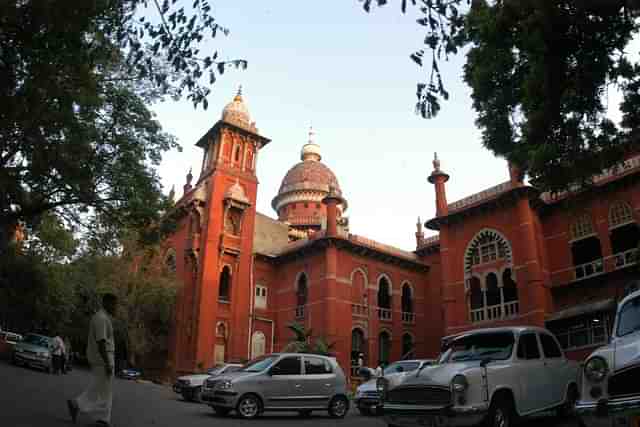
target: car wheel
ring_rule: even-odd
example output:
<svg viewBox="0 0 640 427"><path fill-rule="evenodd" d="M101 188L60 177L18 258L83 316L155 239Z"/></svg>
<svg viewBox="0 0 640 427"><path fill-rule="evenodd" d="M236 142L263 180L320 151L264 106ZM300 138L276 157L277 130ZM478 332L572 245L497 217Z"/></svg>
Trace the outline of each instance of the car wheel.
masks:
<svg viewBox="0 0 640 427"><path fill-rule="evenodd" d="M349 403L345 396L335 396L330 402L328 411L330 416L334 418L344 418L348 411L349 407Z"/></svg>
<svg viewBox="0 0 640 427"><path fill-rule="evenodd" d="M250 394L242 397L239 401L237 405L236 410L241 417L246 419L250 419L255 418L260 414L261 408L261 403L258 397L254 395Z"/></svg>
<svg viewBox="0 0 640 427"><path fill-rule="evenodd" d="M228 408L218 407L214 406L212 407L216 414L222 417L226 417L230 412L230 409Z"/></svg>
<svg viewBox="0 0 640 427"><path fill-rule="evenodd" d="M195 388L194 388L191 395L194 402L198 402L200 403L202 402L201 397L201 387L197 387Z"/></svg>
<svg viewBox="0 0 640 427"><path fill-rule="evenodd" d="M574 413L574 408L579 396L579 394L576 385L571 385L567 391L567 395L564 402L561 406L557 408L556 413L558 417L563 418L567 418L571 417Z"/></svg>
<svg viewBox="0 0 640 427"><path fill-rule="evenodd" d="M514 427L517 423L515 410L512 399L507 396L497 396L491 404L487 420L487 427Z"/></svg>
<svg viewBox="0 0 640 427"><path fill-rule="evenodd" d="M298 413L300 417L310 417L312 413L312 411L310 410L299 410Z"/></svg>

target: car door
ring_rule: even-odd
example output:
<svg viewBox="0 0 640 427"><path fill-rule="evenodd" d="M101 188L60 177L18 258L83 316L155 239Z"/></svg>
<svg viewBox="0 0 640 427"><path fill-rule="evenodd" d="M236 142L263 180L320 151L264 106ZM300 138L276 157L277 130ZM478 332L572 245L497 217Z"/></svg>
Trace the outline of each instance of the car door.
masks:
<svg viewBox="0 0 640 427"><path fill-rule="evenodd" d="M516 357L513 364L519 385L519 397L516 402L519 412L524 413L531 412L546 406L547 398L544 397L547 393L547 377L541 374L544 369L544 360L541 353L536 333L532 331L527 331L520 334L518 342Z"/></svg>
<svg viewBox="0 0 640 427"><path fill-rule="evenodd" d="M316 407L328 407L329 399L333 396L336 385L336 378L332 368L329 362L323 358L305 355L304 358L304 373L302 381L302 396L304 396L304 402L305 406Z"/></svg>
<svg viewBox="0 0 640 427"><path fill-rule="evenodd" d="M266 406L273 408L293 407L297 406L296 401L300 400L300 395L302 371L302 356L285 356L275 363L269 370L270 379L263 385L264 389L262 391L266 402Z"/></svg>
<svg viewBox="0 0 640 427"><path fill-rule="evenodd" d="M573 372L562 352L554 337L542 331L539 335L545 362L544 364L545 372L549 386L548 393L550 400L549 405L561 403L564 399L568 381L568 373Z"/></svg>

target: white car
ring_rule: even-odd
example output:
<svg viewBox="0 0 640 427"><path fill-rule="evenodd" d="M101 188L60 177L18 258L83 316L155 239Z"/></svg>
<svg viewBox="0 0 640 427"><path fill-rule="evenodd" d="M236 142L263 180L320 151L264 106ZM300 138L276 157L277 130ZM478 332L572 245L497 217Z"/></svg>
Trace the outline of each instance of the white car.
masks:
<svg viewBox="0 0 640 427"><path fill-rule="evenodd" d="M578 397L577 375L578 371L577 364L565 358L555 337L545 329L534 327L505 327L471 331L455 337L448 342L438 364L424 368L404 377L398 385L390 386L384 378L378 379L378 388L383 396L382 408L386 422L391 426L403 427L466 426L476 425L484 421L491 427L509 427L517 423L518 418L553 409L569 413Z"/></svg>
<svg viewBox="0 0 640 427"><path fill-rule="evenodd" d="M363 415L372 415L378 413L377 408L380 403L380 396L376 384L377 378L373 378L357 386L355 397L355 404L359 411ZM383 372L384 377L391 381L395 378L399 378L416 370L435 363L434 359L419 359L415 360L403 360L392 363L385 368Z"/></svg>
<svg viewBox="0 0 640 427"><path fill-rule="evenodd" d="M178 394L181 394L185 400L199 402L201 399L202 386L206 379L226 373L230 373L241 369L243 365L230 363L219 366L209 369L206 373L189 375L178 377L173 386L173 390Z"/></svg>
<svg viewBox="0 0 640 427"><path fill-rule="evenodd" d="M624 298L618 306L610 343L594 351L585 361L581 384L582 388L581 397L576 406L576 413L587 427L611 426L640 427L640 291L635 291Z"/></svg>

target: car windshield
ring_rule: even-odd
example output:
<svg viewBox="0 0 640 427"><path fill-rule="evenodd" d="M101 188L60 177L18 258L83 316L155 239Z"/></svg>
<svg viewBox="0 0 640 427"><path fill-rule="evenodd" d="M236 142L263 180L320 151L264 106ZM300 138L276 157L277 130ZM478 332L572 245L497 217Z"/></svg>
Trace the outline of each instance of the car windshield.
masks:
<svg viewBox="0 0 640 427"><path fill-rule="evenodd" d="M494 360L504 360L510 357L514 346L515 340L512 332L499 332L497 333L481 333L463 336L452 341L441 358L440 363L452 363L466 361L489 359Z"/></svg>
<svg viewBox="0 0 640 427"><path fill-rule="evenodd" d="M392 374L400 372L406 372L416 370L419 366L419 362L415 361L409 361L405 362L395 362L391 364L384 369L384 375Z"/></svg>
<svg viewBox="0 0 640 427"><path fill-rule="evenodd" d="M48 347L50 342L48 338L43 336L31 334L27 334L22 341L22 342L26 343L43 347Z"/></svg>
<svg viewBox="0 0 640 427"><path fill-rule="evenodd" d="M640 297L637 297L627 302L626 302L619 312L618 319L617 335L622 336L627 335L635 331L640 330Z"/></svg>
<svg viewBox="0 0 640 427"><path fill-rule="evenodd" d="M261 372L269 368L274 362L279 357L275 356L264 356L251 361L242 368L242 372Z"/></svg>

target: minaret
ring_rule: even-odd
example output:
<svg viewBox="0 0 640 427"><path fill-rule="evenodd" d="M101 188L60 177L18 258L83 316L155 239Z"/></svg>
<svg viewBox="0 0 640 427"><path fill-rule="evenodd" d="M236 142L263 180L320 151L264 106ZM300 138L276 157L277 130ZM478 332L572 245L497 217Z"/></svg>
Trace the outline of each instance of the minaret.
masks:
<svg viewBox="0 0 640 427"><path fill-rule="evenodd" d="M437 156L437 153L434 153L433 165L434 169L428 179L429 183L435 184L436 192L436 216L439 217L448 215L448 206L446 196L445 184L449 179L449 175L440 169L440 162Z"/></svg>
<svg viewBox="0 0 640 427"><path fill-rule="evenodd" d="M330 186L329 193L322 201L327 207L327 237L336 237L338 234L337 230L338 208L339 203L344 205L344 200L337 192L334 186Z"/></svg>
<svg viewBox="0 0 640 427"><path fill-rule="evenodd" d="M416 240L416 247L419 248L421 247L424 241L424 234L423 232L421 220L419 216L418 216L416 225L417 229L416 234L415 232Z"/></svg>
<svg viewBox="0 0 640 427"><path fill-rule="evenodd" d="M192 183L193 177L192 172L192 168L190 168L188 173L186 177L186 183L183 187L183 190L184 194L188 193L192 188Z"/></svg>

